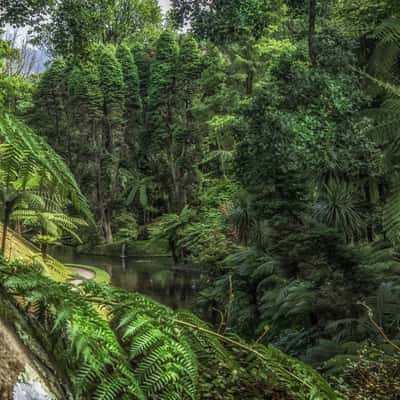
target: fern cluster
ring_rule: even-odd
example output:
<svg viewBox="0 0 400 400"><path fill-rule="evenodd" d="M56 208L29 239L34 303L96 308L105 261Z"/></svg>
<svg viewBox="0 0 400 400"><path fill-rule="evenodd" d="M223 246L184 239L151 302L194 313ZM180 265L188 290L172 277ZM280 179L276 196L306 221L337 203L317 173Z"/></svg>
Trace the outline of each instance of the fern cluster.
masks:
<svg viewBox="0 0 400 400"><path fill-rule="evenodd" d="M34 312L35 322L43 332L49 332L46 345L48 350L52 351L72 383L75 398L114 399L125 393L131 399L145 399L139 386L135 375L128 363L127 358L114 333L105 318L101 316L94 306L88 302L68 285L54 282L42 276L40 272L34 268L16 265L17 274L10 274L10 268L2 267L2 276L3 284L9 294L23 298L22 307L28 312Z"/></svg>
<svg viewBox="0 0 400 400"><path fill-rule="evenodd" d="M45 140L37 135L24 124L9 114L2 114L0 117L0 138L1 142L2 162L7 164L7 170L14 173L22 180L32 177L34 174L40 178L42 182L52 182L53 189L52 193L58 193L58 195L70 200L75 207L83 212L88 216L91 215L86 200L81 191L74 177L62 158L53 150Z"/></svg>
<svg viewBox="0 0 400 400"><path fill-rule="evenodd" d="M190 313L182 311L176 312L144 296L90 283L77 288L54 282L43 276L38 269L21 265L5 266L0 267L0 280L2 289L17 302L38 332L49 332L41 338L42 344L54 355L71 385L75 398L80 399L110 400L115 399L152 399L156 400L175 399L198 399L201 395L198 383L204 379L201 375L207 369L207 365L225 365L232 371L238 371L243 363L259 371L255 382L261 383L266 387L281 389L295 399L332 399L337 400L341 398L323 379L317 372L273 348L260 345L249 345L236 338L223 336L212 331L206 324Z"/></svg>
<svg viewBox="0 0 400 400"><path fill-rule="evenodd" d="M173 311L139 294L133 294L120 290L88 284L85 289L89 295L96 294L100 300L113 305L109 310L110 321L127 355L146 398L173 399L196 399L198 377L198 364L197 357L193 351L186 337L176 330Z"/></svg>

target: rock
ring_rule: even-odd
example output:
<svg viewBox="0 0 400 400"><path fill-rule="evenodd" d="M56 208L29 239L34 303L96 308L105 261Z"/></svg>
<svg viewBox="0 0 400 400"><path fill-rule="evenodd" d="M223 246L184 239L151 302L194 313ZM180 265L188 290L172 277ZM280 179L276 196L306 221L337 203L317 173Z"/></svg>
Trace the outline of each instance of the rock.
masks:
<svg viewBox="0 0 400 400"><path fill-rule="evenodd" d="M52 363L46 352L35 339L32 334L31 327L27 324L25 315L7 298L3 297L0 292L0 308L6 309L9 314L3 314L0 319L0 400L65 400L73 398L68 387L64 382L60 382L60 378L52 372L57 366L52 367ZM4 321L4 315L8 318Z"/></svg>
<svg viewBox="0 0 400 400"><path fill-rule="evenodd" d="M39 382L33 382L31 383L17 383L14 388L14 400L51 400L51 398L46 390L42 386Z"/></svg>

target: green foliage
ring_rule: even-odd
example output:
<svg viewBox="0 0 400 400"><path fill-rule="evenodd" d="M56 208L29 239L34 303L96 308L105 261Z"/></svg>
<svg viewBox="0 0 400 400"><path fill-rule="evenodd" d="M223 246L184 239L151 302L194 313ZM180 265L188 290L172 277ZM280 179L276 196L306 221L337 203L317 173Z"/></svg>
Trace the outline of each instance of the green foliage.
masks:
<svg viewBox="0 0 400 400"><path fill-rule="evenodd" d="M138 225L136 219L130 214L121 214L115 219L116 229L115 240L118 242L131 242L137 239L138 235Z"/></svg>
<svg viewBox="0 0 400 400"><path fill-rule="evenodd" d="M121 64L117 60L114 46L99 46L93 54L92 61L71 66L60 60L55 60L40 82L35 101L36 108L31 120L40 127L44 127L43 133L61 154L65 154L65 143L68 143L68 149L74 151L74 157L69 159L69 164L79 178L80 184L85 188L85 192L95 205L95 209L104 239L111 242L112 238L111 226L114 206L122 189L120 169L122 156L126 154L127 149L126 138L127 129L124 118L125 109L125 90L124 77ZM81 163L82 157L86 159L85 163ZM86 138L82 142L81 134Z"/></svg>
<svg viewBox="0 0 400 400"><path fill-rule="evenodd" d="M140 33L140 30L151 27L158 29L161 22L161 11L157 1L151 0L125 0L121 1L113 0L89 1L82 3L67 0L61 3L42 1L28 1L18 4L11 0L7 12L3 14L1 22L9 22L24 26L34 23L35 39L51 48L54 53L65 56L71 55L88 58L93 45L102 42L118 44Z"/></svg>
<svg viewBox="0 0 400 400"><path fill-rule="evenodd" d="M75 179L64 162L43 139L36 135L25 125L6 113L1 119L0 132L3 142L3 150L4 148L3 160L7 159L7 174L15 179L19 178L26 181L36 170L38 174L42 174L42 179L47 179L59 189L61 193L65 193L79 210L81 209L89 214L86 203L82 195Z"/></svg>
<svg viewBox="0 0 400 400"><path fill-rule="evenodd" d="M281 124L280 116L281 112L278 108L270 103L275 97L271 87L264 87L258 94L251 105L247 107L245 118L238 128L237 136L243 137L238 145L235 169L237 175L245 187L250 193L263 191L263 198L269 199L270 212L264 213L266 217L272 214L296 213L304 207L304 194L305 186L300 173L300 155L295 146L293 133ZM261 209L259 215L263 215Z"/></svg>
<svg viewBox="0 0 400 400"><path fill-rule="evenodd" d="M65 62L61 59L56 59L51 64L42 77L34 94L34 102L38 108L40 107L47 110L47 114L43 115L40 115L41 118L37 120L37 126L43 133L52 132L56 140L53 140L53 145L57 142L56 150L60 150L61 133L64 127L64 121L60 116L64 113L65 105L64 97L67 91L66 77L67 73L67 68ZM83 91L83 88L79 89Z"/></svg>
<svg viewBox="0 0 400 400"><path fill-rule="evenodd" d="M97 54L97 65L99 73L99 82L101 90L102 90L106 117L110 118L109 124L112 126L119 124L122 117L123 106L121 107L123 103L124 89L124 77L121 64L118 61L115 54L115 48L111 46L100 47Z"/></svg>
<svg viewBox="0 0 400 400"><path fill-rule="evenodd" d="M188 22L198 37L206 37L217 42L225 43L231 41L241 40L243 37L252 36L261 37L268 28L278 20L281 14L285 9L283 2L277 1L271 2L263 0L251 1L246 0L224 1L212 1L211 3L206 1L178 0L173 0L173 15L178 25L185 26Z"/></svg>
<svg viewBox="0 0 400 400"><path fill-rule="evenodd" d="M235 196L238 188L234 183L226 178L221 179L206 179L203 183L203 187L199 196L200 204L197 211L190 208L184 208L180 214L168 214L163 216L153 228L152 239L165 238L169 241L170 247L176 261L189 261L211 269L223 261L233 244L232 235L228 230L228 221L230 217L230 204Z"/></svg>
<svg viewBox="0 0 400 400"><path fill-rule="evenodd" d="M89 283L77 291L66 285L50 281L33 268L16 265L12 268L2 265L0 273L2 288L10 295L23 296L21 308L35 314L35 323L38 330L47 329L50 335L42 339L48 350L59 349L53 354L62 369L70 379L75 396L80 398L105 399L115 399L122 395L137 399L163 399L167 398L194 399L198 397L199 364L234 362L233 354L222 345L221 341L248 353L250 363L261 372L262 379L270 376L269 384L287 392L295 398L307 400L312 395L319 395L326 399L339 400L340 396L313 370L271 347L253 346L213 333L206 324L187 312L175 312L143 296ZM99 314L94 305L101 309L107 309L108 320Z"/></svg>
<svg viewBox="0 0 400 400"><path fill-rule="evenodd" d="M98 231L89 231L91 243L109 242L98 251L119 252L122 241L130 249L158 251L160 241L167 242L176 262L197 264L204 278L198 306L219 330L217 334L191 314L171 311L137 295L88 285L67 296L80 304L71 319L61 321L66 335L75 325L90 338L98 323L102 334L93 335L100 344L110 341L97 356L94 347L89 357L96 364L86 389L104 398L118 396L131 373L137 382L136 395L151 398L275 398L328 399L337 396L312 369L282 354L273 345L336 376L341 376L364 344L372 342L387 352L385 341L398 343L399 279L399 256L396 248L400 228L398 110L399 8L397 0L361 1L175 0L162 31L158 2L151 0L91 0L84 2L22 2L20 16L13 1L5 19L19 23L48 11L49 19L34 27L56 56L35 85L34 105L26 117L67 161L94 210ZM50 183L62 190L65 180L53 177L57 162L26 157L25 148L1 144L1 177L10 183L5 198L18 194L19 199L11 208L16 214L54 234L56 221L74 230L76 220L62 215L76 198L67 193L61 208ZM6 69L17 52L0 41L1 105L20 114L26 112L30 82L12 79ZM354 390L344 385L348 397L380 398L381 381L371 373L380 366L360 366L377 386L373 388L356 382ZM75 330L78 352L66 355L72 377L85 347ZM99 303L105 307L110 321L97 321L92 311L76 311ZM50 322L57 319L59 306L47 306ZM150 231L153 241L133 243L136 238L147 239ZM236 334L256 343L248 346ZM71 179L66 188L78 187ZM389 376L382 367L382 381ZM185 26L179 33L173 28Z"/></svg>
<svg viewBox="0 0 400 400"><path fill-rule="evenodd" d="M333 234L314 231L313 235L307 234L299 244L299 234L292 238L280 257L271 257L251 249L237 251L226 259L224 274L201 292L200 306L219 310L222 316L220 327L231 330L245 337L258 336L260 342L267 341L292 354L302 355L307 362L321 366L332 375L341 377L350 359L354 359L362 344L372 340L383 351L390 350L385 342L391 340L398 344L397 317L399 304L397 271L398 267L398 254L386 246L378 246L372 251L363 251L362 256L347 252L341 244L333 251ZM377 324L386 333L386 340L371 322L364 308L356 303L363 298L373 314ZM299 259L299 269L289 269L289 260ZM350 276L357 276L358 282L352 284ZM333 254L342 254L342 258L331 258Z"/></svg>
<svg viewBox="0 0 400 400"><path fill-rule="evenodd" d="M165 31L161 35L157 43L156 54L151 65L150 74L150 79L148 89L148 107L150 131L145 143L143 143L145 149L158 149L171 133L165 130L170 127L162 121L172 113L174 88L174 74L175 72L174 65L178 52L178 47L175 36L172 32Z"/></svg>
<svg viewBox="0 0 400 400"><path fill-rule="evenodd" d="M372 83L378 92L383 91L384 98L380 108L370 116L374 119L375 125L370 130L377 143L382 147L385 160L385 170L390 170L391 174L388 178L388 192L385 197L385 201L382 218L383 228L390 239L396 243L398 239L399 217L399 185L397 169L398 161L398 150L397 146L398 136L398 130L396 124L396 111L399 105L399 93L396 84L396 80L394 76L397 73L396 60L399 54L399 32L395 22L397 19L393 17L386 20L378 26L374 33L379 42L376 47L370 64L377 78L367 74L365 75Z"/></svg>
<svg viewBox="0 0 400 400"><path fill-rule="evenodd" d="M11 220L43 231L56 239L62 238L64 232L69 235L79 243L82 243L81 239L77 233L78 229L83 226L87 226L86 222L80 218L72 217L60 212L48 212L40 210L31 210L23 208L12 212Z"/></svg>
<svg viewBox="0 0 400 400"><path fill-rule="evenodd" d="M176 41L176 37L174 33L169 31L164 31L157 42L156 54L151 66L149 87L148 91L149 99L149 110L150 112L157 107L167 107L171 105L169 102L173 87L174 67L175 62L178 52L178 45Z"/></svg>
<svg viewBox="0 0 400 400"><path fill-rule="evenodd" d="M125 45L121 45L117 49L116 55L122 69L125 91L124 95L125 99L126 116L127 124L126 141L135 155L137 152L137 144L140 133L140 129L142 124L142 100L140 94L140 85L138 71L134 58L129 48Z"/></svg>
<svg viewBox="0 0 400 400"><path fill-rule="evenodd" d="M200 52L197 42L189 36L184 36L178 45L176 34L165 30L158 39L154 57L151 63L148 87L147 113L148 117L148 129L142 143L143 149L146 155L147 166L160 184L160 187L168 200L168 210L179 212L187 205L192 202L195 189L199 181L199 171L197 165L199 161L201 137L193 112L193 102L198 89L198 80L200 76Z"/></svg>
<svg viewBox="0 0 400 400"><path fill-rule="evenodd" d="M369 0L365 1L357 0L350 3L340 2L337 11L340 19L344 20L347 29L355 36L366 33L372 33L384 20L397 14L400 10L397 2L392 0L385 0L373 1Z"/></svg>
<svg viewBox="0 0 400 400"><path fill-rule="evenodd" d="M162 217L158 225L153 228L152 236L155 240L162 238L168 241L169 248L176 263L184 258L184 248L179 246L179 241L182 237L184 228L189 225L194 218L195 214L194 210L187 207L185 207L180 214L168 214Z"/></svg>
<svg viewBox="0 0 400 400"><path fill-rule="evenodd" d="M151 192L155 189L155 185L151 177L143 176L138 176L130 175L128 178L128 185L131 187L128 187L128 195L126 199L126 204L129 206L136 201L144 211L150 210L150 206L149 199Z"/></svg>
<svg viewBox="0 0 400 400"><path fill-rule="evenodd" d="M347 186L334 181L332 181L323 187L320 196L320 198L315 207L316 218L327 225L344 231L347 239L350 239L357 235L362 226L361 218L356 209L352 195L352 190Z"/></svg>
<svg viewBox="0 0 400 400"><path fill-rule="evenodd" d="M1 250L4 255L5 250L7 233L11 216L15 214L16 219L33 222L54 236L59 236L60 228L78 239L76 232L77 226L85 224L82 220L67 217L63 212L66 207L71 205L90 218L91 216L87 203L70 171L64 162L49 146L45 141L37 136L23 124L7 114L0 116L0 134L4 142L0 147L1 158L0 167L0 184L2 205L4 209L2 243Z"/></svg>
<svg viewBox="0 0 400 400"><path fill-rule="evenodd" d="M369 346L362 349L355 360L347 365L343 378L344 383L341 383L348 395L349 399L360 400L364 400L372 398L377 399L395 399L399 389L398 387L397 370L399 363L399 357L397 353L391 355L379 350L372 346Z"/></svg>
<svg viewBox="0 0 400 400"><path fill-rule="evenodd" d="M30 23L37 23L42 21L45 17L47 7L52 3L47 0L26 0L22 1L7 0L4 9L1 14L0 24L2 27L5 23L9 23L13 25L24 25Z"/></svg>
<svg viewBox="0 0 400 400"><path fill-rule="evenodd" d="M24 78L23 73L18 66L21 61L21 52L17 49L14 48L10 42L4 40L0 40L0 85L1 89L0 96L0 106L5 110L11 113L15 113L22 114L30 106L33 86L32 82L28 81Z"/></svg>
<svg viewBox="0 0 400 400"><path fill-rule="evenodd" d="M209 212L202 215L202 220L192 223L185 228L183 230L178 241L178 246L183 249L184 253L190 254L190 261L203 266L214 266L218 263L221 262L228 253L229 247L229 242L224 232L225 222L223 217L219 211L213 213Z"/></svg>

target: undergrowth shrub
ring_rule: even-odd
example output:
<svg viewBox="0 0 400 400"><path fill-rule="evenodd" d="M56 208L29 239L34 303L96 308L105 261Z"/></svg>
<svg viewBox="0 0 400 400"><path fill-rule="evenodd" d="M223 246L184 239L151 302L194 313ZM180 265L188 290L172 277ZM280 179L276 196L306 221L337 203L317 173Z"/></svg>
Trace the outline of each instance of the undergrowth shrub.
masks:
<svg viewBox="0 0 400 400"><path fill-rule="evenodd" d="M373 346L369 346L363 348L359 353L357 358L349 362L339 382L343 387L343 391L347 394L349 400L398 400L400 397L400 353L391 353L380 350Z"/></svg>
<svg viewBox="0 0 400 400"><path fill-rule="evenodd" d="M187 311L174 311L142 295L89 282L78 287L52 281L42 275L40 270L31 266L17 265L0 265L0 289L24 314L27 320L34 328L36 338L55 359L62 373L71 386L76 399L112 400L116 399L183 400L231 398L266 399L275 392L283 392L287 399L312 400L344 400L315 370L301 362L288 356L271 346L251 345L236 337L223 336L211 330L206 323Z"/></svg>

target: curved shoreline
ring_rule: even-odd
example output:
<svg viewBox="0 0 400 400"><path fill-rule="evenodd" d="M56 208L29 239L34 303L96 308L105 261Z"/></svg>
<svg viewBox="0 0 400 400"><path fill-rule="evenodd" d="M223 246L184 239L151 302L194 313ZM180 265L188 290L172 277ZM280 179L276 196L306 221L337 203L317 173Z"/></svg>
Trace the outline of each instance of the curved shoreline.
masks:
<svg viewBox="0 0 400 400"><path fill-rule="evenodd" d="M73 267L68 266L73 273L75 273L76 276L85 280L91 280L95 278L96 277L96 273L95 272L88 269L86 269L80 266Z"/></svg>
<svg viewBox="0 0 400 400"><path fill-rule="evenodd" d="M75 285L78 285L82 283L87 280L93 280L99 284L109 284L111 280L110 275L104 270L100 268L93 266L77 264L64 264L73 275L69 282Z"/></svg>

